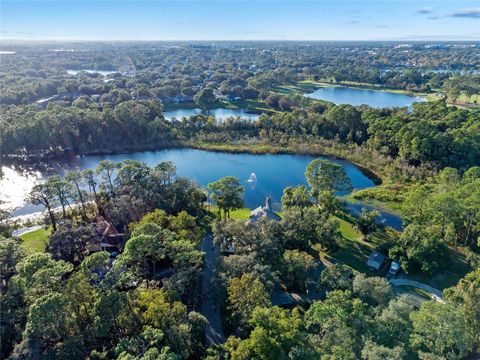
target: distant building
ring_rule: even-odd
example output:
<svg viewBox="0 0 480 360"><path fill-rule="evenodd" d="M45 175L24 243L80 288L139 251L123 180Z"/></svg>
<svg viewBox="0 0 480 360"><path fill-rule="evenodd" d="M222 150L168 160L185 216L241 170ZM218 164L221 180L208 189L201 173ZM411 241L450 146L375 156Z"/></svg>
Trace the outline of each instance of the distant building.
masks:
<svg viewBox="0 0 480 360"><path fill-rule="evenodd" d="M247 223L254 222L255 222L263 218L267 218L272 220L279 221L280 217L272 210L271 205L271 200L269 196L266 196L265 206L260 206L253 210L250 215L248 221L247 219Z"/></svg>
<svg viewBox="0 0 480 360"><path fill-rule="evenodd" d="M377 251L373 251L369 256L367 263L367 265L370 270L374 270L377 271L382 268L385 262L386 258L384 255Z"/></svg>

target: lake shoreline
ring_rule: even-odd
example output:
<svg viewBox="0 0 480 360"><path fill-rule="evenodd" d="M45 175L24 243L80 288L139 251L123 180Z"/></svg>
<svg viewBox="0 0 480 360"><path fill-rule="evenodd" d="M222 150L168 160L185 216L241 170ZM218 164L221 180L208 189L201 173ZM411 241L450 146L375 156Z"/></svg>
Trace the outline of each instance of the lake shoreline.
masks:
<svg viewBox="0 0 480 360"><path fill-rule="evenodd" d="M386 87L380 84L366 84L342 82L335 82L331 83L322 81L304 81L306 83L319 88L322 87L337 87L350 88L362 90L368 90L380 92L386 92L396 94L401 94L416 97L416 96L421 97L428 98L428 96L434 95L434 92L420 92L412 91L401 89L397 89Z"/></svg>

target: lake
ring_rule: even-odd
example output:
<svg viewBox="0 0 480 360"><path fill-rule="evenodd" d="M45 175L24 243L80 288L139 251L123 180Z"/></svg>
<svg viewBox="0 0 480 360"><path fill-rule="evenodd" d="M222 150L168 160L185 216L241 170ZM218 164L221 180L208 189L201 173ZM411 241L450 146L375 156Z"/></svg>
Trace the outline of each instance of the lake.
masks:
<svg viewBox="0 0 480 360"><path fill-rule="evenodd" d="M102 159L106 159L118 162L127 159L142 161L152 166L162 161L173 161L177 167L177 175L189 178L205 187L209 183L215 181L224 176L234 176L240 179L245 189L245 207L254 208L263 204L267 195L271 196L273 207L279 211L281 196L285 187L307 183L304 174L307 164L312 160L318 158L326 159L320 156L316 157L303 155L275 154L238 154L206 151L191 149L172 149L150 152L139 152L128 154L102 155L95 155L75 158L68 163L61 163L53 164L50 170L22 173L10 167L4 167L5 178L0 181L0 198L4 198L8 205L16 207L11 216L27 215L41 210L41 207L25 203L24 199L35 182L40 181L50 174L63 174L66 170L77 169L94 169ZM331 161L342 165L350 178L355 189L363 189L375 186L374 182L357 167L347 161L330 159ZM397 218L397 222L387 219L390 214L386 214L385 218L388 224L396 228L402 222ZM253 183L246 182L252 173L256 174L257 181ZM359 207L352 205L352 212Z"/></svg>
<svg viewBox="0 0 480 360"><path fill-rule="evenodd" d="M422 102L426 100L424 98L389 92L346 87L323 87L318 89L311 93L304 95L311 98L328 101L338 104L348 104L356 106L365 104L371 107L377 108L390 107L409 107L415 102Z"/></svg>
<svg viewBox="0 0 480 360"><path fill-rule="evenodd" d="M178 121L184 117L188 118L188 117L202 114L215 117L216 120L223 121L231 117L237 117L239 116L243 119L254 121L258 119L260 115L248 112L243 109L232 109L220 108L208 110L204 110L199 108L191 108L189 109L180 109L168 111L163 112L165 119L170 121L175 117Z"/></svg>
<svg viewBox="0 0 480 360"><path fill-rule="evenodd" d="M70 75L76 75L81 72L85 72L91 74L97 73L103 76L107 76L111 74L115 74L120 72L118 71L111 71L93 70L83 69L81 70L67 70L67 73Z"/></svg>

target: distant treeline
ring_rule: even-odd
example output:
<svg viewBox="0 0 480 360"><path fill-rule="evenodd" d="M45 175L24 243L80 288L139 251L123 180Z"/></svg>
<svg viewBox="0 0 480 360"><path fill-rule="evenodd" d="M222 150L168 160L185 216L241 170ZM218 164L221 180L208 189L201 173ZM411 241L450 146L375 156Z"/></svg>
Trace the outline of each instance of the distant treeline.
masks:
<svg viewBox="0 0 480 360"><path fill-rule="evenodd" d="M426 166L434 170L448 166L463 170L480 163L480 112L448 107L442 101L414 105L414 110L410 112L405 109L376 109L346 105L337 106L315 101L306 101L298 96L281 96L281 102L288 105L293 111L261 116L256 123L233 118L218 124L210 118L200 115L171 122L164 120L161 103L151 100L132 100L123 102L112 108L99 109L94 106L83 108L52 105L45 110L37 111L28 106L4 106L0 121L2 132L3 155L40 153L45 154L56 150L69 148L77 154L154 149L170 146L180 146L192 142L232 144L247 143L259 143L282 147L303 143L315 145L323 140L328 140L338 144L355 145L412 166Z"/></svg>

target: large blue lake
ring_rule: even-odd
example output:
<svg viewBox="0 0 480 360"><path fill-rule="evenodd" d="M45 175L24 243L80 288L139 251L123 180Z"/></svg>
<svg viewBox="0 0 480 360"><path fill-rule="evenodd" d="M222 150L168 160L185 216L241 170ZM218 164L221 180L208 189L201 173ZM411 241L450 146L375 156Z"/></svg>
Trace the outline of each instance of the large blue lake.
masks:
<svg viewBox="0 0 480 360"><path fill-rule="evenodd" d="M118 162L127 159L142 161L152 166L162 161L172 161L177 167L177 175L187 177L203 186L225 176L234 176L240 179L245 189L245 207L254 208L263 204L267 195L271 196L274 208L280 209L280 201L284 187L306 184L304 173L307 165L311 160L322 157L280 154L264 154L260 155L213 152L190 149L172 149L150 152L141 152L126 154L85 156L77 158L68 163L58 164L51 169L47 174L60 173L70 169L94 169L102 159L106 159ZM42 209L37 206L25 203L24 199L33 185L35 181L40 181L48 175L40 171L28 174L23 174L11 168L4 167L6 176L0 182L0 189L7 189L0 192L0 198L4 197L8 204L17 208L11 216L26 215ZM342 165L351 179L354 189L362 189L375 186L374 182L369 178L356 166L346 161L338 160L330 160ZM400 220L391 222L386 214L387 223L397 228ZM254 184L247 181L253 172L256 176L257 180Z"/></svg>
<svg viewBox="0 0 480 360"><path fill-rule="evenodd" d="M347 87L322 87L311 93L304 95L314 99L318 99L332 102L336 104L348 104L356 106L365 104L375 108L392 107L409 107L415 102L421 102L426 100L424 98L389 92L378 91Z"/></svg>

